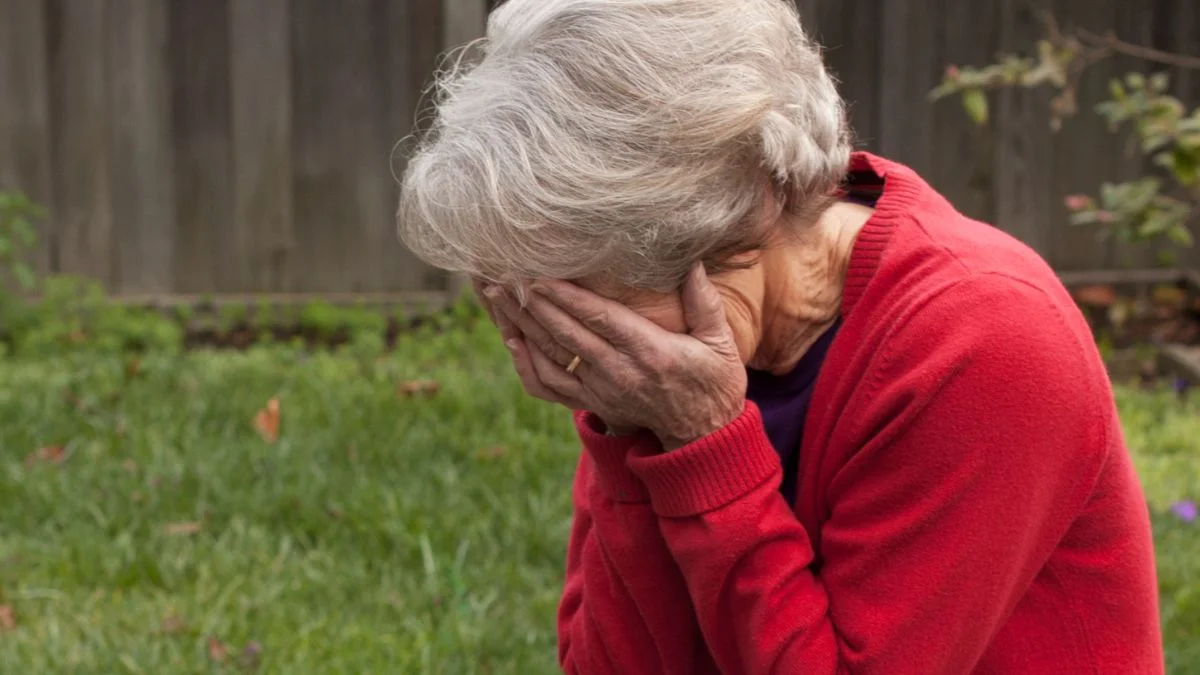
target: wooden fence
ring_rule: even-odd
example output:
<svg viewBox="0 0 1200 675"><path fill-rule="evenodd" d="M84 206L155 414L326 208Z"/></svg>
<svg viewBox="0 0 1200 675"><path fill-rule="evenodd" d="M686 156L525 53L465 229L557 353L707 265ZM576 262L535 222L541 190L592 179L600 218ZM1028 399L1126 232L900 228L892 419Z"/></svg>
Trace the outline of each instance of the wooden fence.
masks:
<svg viewBox="0 0 1200 675"><path fill-rule="evenodd" d="M1112 33L1132 43L1200 57L1200 1L1191 0L797 0L808 25L826 47L828 63L841 77L844 96L851 102L852 122L862 146L912 165L967 214L1002 227L1034 247L1059 270L1081 270L1155 264L1155 257L1138 247L1098 239L1096 229L1068 225L1063 196L1076 193L1095 194L1103 181L1125 180L1138 175L1145 165L1128 143L1110 134L1106 122L1092 112L1092 105L1107 98L1110 80L1131 70L1147 71L1146 63L1120 57L1094 66L1081 84L1080 100L1085 108L1057 134L1048 128L1049 92L1009 91L993 98L992 122L982 130L969 121L957 99L928 104L926 94L939 83L948 64L986 64L1001 52L1031 54L1042 33L1040 14L1051 10L1061 24L1077 26L1098 34ZM1177 95L1193 105L1200 104L1200 71L1172 71ZM1179 263L1200 269L1200 249L1180 251Z"/></svg>
<svg viewBox="0 0 1200 675"><path fill-rule="evenodd" d="M396 195L390 149L410 131L421 91L442 50L481 34L487 0L0 0L0 188L19 188L50 208L36 262L42 271L88 275L118 293L349 292L435 290L446 287L447 277L420 264L397 242L392 216ZM955 101L930 104L926 97L948 63L982 63L1002 50L1029 51L1038 32L1034 9L1053 6L1062 18L1100 32L1114 29L1129 41L1200 55L1200 6L1188 0L798 0L805 20L828 48L828 61L841 77L861 145L912 164L969 214L993 222L1023 238L1061 269L1091 269L1147 260L1112 243L1099 243L1093 230L1066 226L1062 195L1093 190L1103 180L1127 177L1140 166L1091 114L1086 114L1052 135L1045 120L1046 94L1014 93L999 96L991 128L975 129ZM1085 84L1085 98L1103 94L1110 76L1134 66L1116 60L1099 68ZM1186 99L1200 102L1200 72L1179 78Z"/></svg>

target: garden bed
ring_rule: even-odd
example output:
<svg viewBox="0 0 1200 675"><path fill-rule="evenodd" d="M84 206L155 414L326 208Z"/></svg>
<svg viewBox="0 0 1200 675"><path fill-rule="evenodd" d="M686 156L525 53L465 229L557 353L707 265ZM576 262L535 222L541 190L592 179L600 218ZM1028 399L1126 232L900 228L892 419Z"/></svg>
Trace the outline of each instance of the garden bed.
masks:
<svg viewBox="0 0 1200 675"><path fill-rule="evenodd" d="M85 348L103 343L102 350L139 351L164 347L243 350L255 344L299 342L310 348L334 348L353 343L393 347L399 336L421 325L441 326L481 314L479 306L464 295L448 292L337 294L193 295L106 296L85 282L58 281L43 300L32 304L31 321L8 331L10 347L18 353L45 354L56 350ZM1200 386L1200 272L1184 270L1129 270L1067 273L1061 277L1088 320L1114 380L1125 382L1134 380L1151 381L1169 377Z"/></svg>
<svg viewBox="0 0 1200 675"><path fill-rule="evenodd" d="M1088 319L1114 379L1125 380L1134 378L1151 379L1166 376L1180 378L1193 385L1200 385L1200 272L1193 270L1115 270L1111 271L1065 273L1061 277Z"/></svg>

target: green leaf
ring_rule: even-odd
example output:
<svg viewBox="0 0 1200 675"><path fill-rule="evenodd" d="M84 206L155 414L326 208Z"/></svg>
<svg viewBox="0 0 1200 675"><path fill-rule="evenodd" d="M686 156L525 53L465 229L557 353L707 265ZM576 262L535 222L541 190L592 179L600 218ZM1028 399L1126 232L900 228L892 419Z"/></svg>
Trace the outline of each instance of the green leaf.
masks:
<svg viewBox="0 0 1200 675"><path fill-rule="evenodd" d="M27 248L33 246L36 242L36 230L34 226L27 221L22 220L15 223L14 232L16 237L23 247Z"/></svg>
<svg viewBox="0 0 1200 675"><path fill-rule="evenodd" d="M34 273L28 265L21 263L13 265L12 270L14 276L20 286L24 289L28 290L33 288L36 284L36 279Z"/></svg>
<svg viewBox="0 0 1200 675"><path fill-rule="evenodd" d="M1093 210L1070 213L1069 218L1069 222L1073 225L1087 225L1099 222L1098 212Z"/></svg>
<svg viewBox="0 0 1200 675"><path fill-rule="evenodd" d="M975 88L964 91L962 100L965 110L973 121L978 125L982 126L988 124L989 114L989 106L986 94L982 89Z"/></svg>
<svg viewBox="0 0 1200 675"><path fill-rule="evenodd" d="M1100 196L1101 206L1107 210L1111 210L1116 209L1121 200L1121 192L1120 187L1112 183L1105 182L1101 186Z"/></svg>
<svg viewBox="0 0 1200 675"><path fill-rule="evenodd" d="M1166 236L1175 243L1187 247L1193 247L1195 238L1185 223L1177 223L1166 231Z"/></svg>
<svg viewBox="0 0 1200 675"><path fill-rule="evenodd" d="M1170 77L1168 73L1164 71L1151 75L1150 82L1150 90L1161 93L1166 91L1169 87Z"/></svg>
<svg viewBox="0 0 1200 675"><path fill-rule="evenodd" d="M1117 79L1110 80L1110 92L1114 101L1122 103L1128 99L1127 93L1122 83Z"/></svg>
<svg viewBox="0 0 1200 675"><path fill-rule="evenodd" d="M1173 151L1159 156L1164 159L1159 163L1170 170L1178 182L1185 187L1189 187L1200 184L1200 155L1178 148Z"/></svg>
<svg viewBox="0 0 1200 675"><path fill-rule="evenodd" d="M1125 213L1140 213L1145 210L1158 195L1161 189L1161 181L1153 177L1148 177L1121 185L1117 188L1121 193L1117 206L1119 210Z"/></svg>
<svg viewBox="0 0 1200 675"><path fill-rule="evenodd" d="M930 101L936 101L951 95L955 93L959 90L960 86L957 82L948 79L929 92L928 97Z"/></svg>
<svg viewBox="0 0 1200 675"><path fill-rule="evenodd" d="M1168 135L1156 132L1148 132L1142 140L1142 150L1144 154L1151 154L1171 144L1172 140Z"/></svg>
<svg viewBox="0 0 1200 675"><path fill-rule="evenodd" d="M1163 212L1155 212L1144 220L1138 227L1138 234L1141 238L1150 239L1163 234L1170 230L1177 223L1171 214Z"/></svg>
<svg viewBox="0 0 1200 675"><path fill-rule="evenodd" d="M1157 255L1158 264L1162 267L1173 267L1177 262L1177 257L1173 251L1167 250L1160 250Z"/></svg>

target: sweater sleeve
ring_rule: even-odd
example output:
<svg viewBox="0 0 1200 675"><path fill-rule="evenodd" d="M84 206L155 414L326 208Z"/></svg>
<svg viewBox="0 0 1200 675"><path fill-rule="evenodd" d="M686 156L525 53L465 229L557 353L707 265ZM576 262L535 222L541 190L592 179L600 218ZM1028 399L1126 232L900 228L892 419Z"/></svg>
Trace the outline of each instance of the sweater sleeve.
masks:
<svg viewBox="0 0 1200 675"><path fill-rule="evenodd" d="M825 515L818 558L810 536L777 492L781 472L753 403L730 426L673 453L635 453L629 463L647 486L665 540L683 572L709 649L725 675L782 673L958 673L971 671L1046 561L1090 492L1104 455L1108 424L1103 403L1108 394L1103 368L1080 341L1078 331L1045 295L1015 282L986 281L950 289L896 330L838 418L852 432L829 443L850 448L835 461L820 495L800 495L817 501Z"/></svg>
<svg viewBox="0 0 1200 675"><path fill-rule="evenodd" d="M626 465L627 454L637 448L642 452L660 451L658 441L649 433L631 437L607 437L599 429L602 425L592 414L576 413L576 424L585 450L578 465L573 491L574 516L568 547L566 581L558 615L559 661L565 673L583 675L619 674L628 675L706 672L711 665L681 572L667 548L643 485Z"/></svg>

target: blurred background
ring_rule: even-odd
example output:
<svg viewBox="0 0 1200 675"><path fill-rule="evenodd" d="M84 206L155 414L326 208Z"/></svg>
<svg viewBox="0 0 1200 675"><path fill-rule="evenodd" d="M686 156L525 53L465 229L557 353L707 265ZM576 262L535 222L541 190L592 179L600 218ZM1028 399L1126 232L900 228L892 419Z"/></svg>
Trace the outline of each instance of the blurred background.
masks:
<svg viewBox="0 0 1200 675"><path fill-rule="evenodd" d="M483 34L488 2L477 0L0 0L0 187L20 190L47 209L35 258L38 271L86 275L116 294L307 293L445 291L448 279L414 260L397 241L392 217L403 158L391 150L413 127L421 93L443 51ZM799 0L807 27L824 45L851 109L859 146L912 165L969 215L996 224L1022 238L1062 271L1152 264L1152 254L1068 224L1063 195L1092 192L1102 182L1135 176L1146 163L1089 111L1053 134L1046 118L1052 91L1002 91L994 97L988 126L978 126L953 102L928 100L949 65L983 65L1005 52L1032 52L1045 33L1039 12L1052 9L1059 21L1138 44L1184 54L1200 52L1200 10L1194 0L853 0ZM1094 66L1080 85L1080 98L1088 107L1108 94L1110 78L1130 72L1170 72L1175 94L1188 103L1200 98L1200 73L1119 55ZM1179 262L1200 263L1200 251L1188 251Z"/></svg>
<svg viewBox="0 0 1200 675"><path fill-rule="evenodd" d="M457 280L418 262L398 241L394 218L404 139L424 115L422 94L444 53L484 34L486 0L0 0L0 673L480 673L556 673L554 623L571 514L569 489L580 449L567 412L525 396L496 332ZM1114 381L1125 433L1153 520L1168 671L1200 674L1200 272L1200 0L797 0L802 20L822 44L849 105L858 146L911 165L961 209L1026 241L1054 266L1086 315Z"/></svg>

